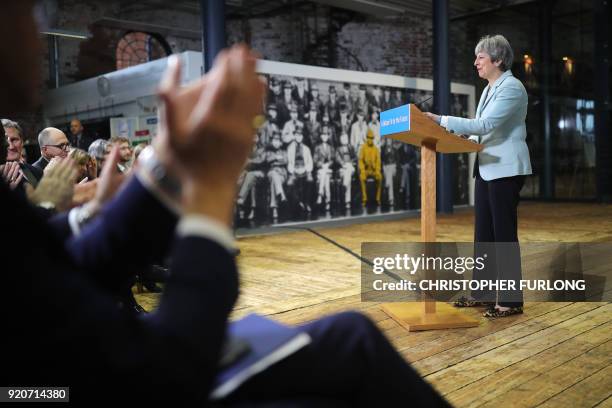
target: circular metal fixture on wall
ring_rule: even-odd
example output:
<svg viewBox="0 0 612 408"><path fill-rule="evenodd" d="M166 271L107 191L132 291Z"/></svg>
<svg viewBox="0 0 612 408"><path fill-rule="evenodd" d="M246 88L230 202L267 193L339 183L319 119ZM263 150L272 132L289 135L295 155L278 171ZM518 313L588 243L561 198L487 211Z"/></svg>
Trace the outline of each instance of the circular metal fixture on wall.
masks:
<svg viewBox="0 0 612 408"><path fill-rule="evenodd" d="M105 97L109 95L111 91L111 85L110 81L107 77L103 76L97 80L97 89L100 96Z"/></svg>

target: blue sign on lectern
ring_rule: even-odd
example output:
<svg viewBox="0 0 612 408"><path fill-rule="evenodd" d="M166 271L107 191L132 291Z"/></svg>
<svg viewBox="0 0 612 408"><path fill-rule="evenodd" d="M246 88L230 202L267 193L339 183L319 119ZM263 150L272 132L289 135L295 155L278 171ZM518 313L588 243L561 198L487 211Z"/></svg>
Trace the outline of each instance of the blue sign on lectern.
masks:
<svg viewBox="0 0 612 408"><path fill-rule="evenodd" d="M385 136L401 132L410 131L410 105L406 104L392 109L381 112L380 117L380 135Z"/></svg>

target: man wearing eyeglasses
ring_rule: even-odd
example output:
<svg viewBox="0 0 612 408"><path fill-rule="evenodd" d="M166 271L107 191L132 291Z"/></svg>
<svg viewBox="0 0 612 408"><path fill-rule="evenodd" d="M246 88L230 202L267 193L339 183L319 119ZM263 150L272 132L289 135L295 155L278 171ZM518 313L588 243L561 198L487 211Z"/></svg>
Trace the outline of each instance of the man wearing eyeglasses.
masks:
<svg viewBox="0 0 612 408"><path fill-rule="evenodd" d="M49 127L44 129L39 133L38 138L41 153L41 157L33 165L41 170L45 169L51 159L55 157L65 158L67 156L70 144L64 132L56 128Z"/></svg>

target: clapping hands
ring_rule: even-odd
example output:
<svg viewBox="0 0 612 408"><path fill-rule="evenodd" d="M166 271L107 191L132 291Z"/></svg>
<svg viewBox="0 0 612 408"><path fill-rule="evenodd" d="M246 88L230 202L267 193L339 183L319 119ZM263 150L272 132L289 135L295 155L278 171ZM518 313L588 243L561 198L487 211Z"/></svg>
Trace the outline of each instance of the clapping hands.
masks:
<svg viewBox="0 0 612 408"><path fill-rule="evenodd" d="M38 184L35 190L29 194L29 198L34 204L48 203L52 203L57 211L61 212L69 209L72 205L74 186L76 179L77 171L73 161L69 158L58 158L51 161L45 168L44 175Z"/></svg>
<svg viewBox="0 0 612 408"><path fill-rule="evenodd" d="M13 190L17 187L24 177L23 173L18 162L8 162L0 167L2 176L2 177L9 185L10 189Z"/></svg>
<svg viewBox="0 0 612 408"><path fill-rule="evenodd" d="M159 92L162 102L159 131L155 146L161 161L179 177L183 186L183 204L186 212L204 213L226 223L230 221L237 179L253 147L255 130L253 125L255 117L261 114L266 87L255 71L256 57L246 46L242 45L220 52L211 71L199 80L185 87L180 87L181 65L178 58L173 57L169 60L168 69L161 84Z"/></svg>

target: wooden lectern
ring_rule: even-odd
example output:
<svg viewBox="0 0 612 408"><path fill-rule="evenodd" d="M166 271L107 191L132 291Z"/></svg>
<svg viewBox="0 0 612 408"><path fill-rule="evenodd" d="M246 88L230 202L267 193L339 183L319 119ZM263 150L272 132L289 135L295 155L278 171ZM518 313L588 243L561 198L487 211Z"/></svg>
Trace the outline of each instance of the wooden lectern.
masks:
<svg viewBox="0 0 612 408"><path fill-rule="evenodd" d="M427 117L415 106L415 105L409 104L381 113L381 135L412 145L421 147L421 240L425 243L432 243L436 241L436 153L457 153L476 152L482 150L484 146L450 133ZM479 324L476 320L460 312L452 306L443 302L436 302L424 292L422 302L400 302L383 304L382 308L387 314L401 325L410 331L453 328L473 327ZM382 132L388 124L387 133ZM406 118L408 123L402 126Z"/></svg>

